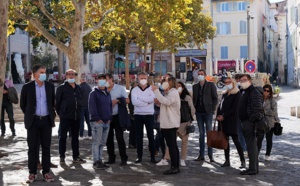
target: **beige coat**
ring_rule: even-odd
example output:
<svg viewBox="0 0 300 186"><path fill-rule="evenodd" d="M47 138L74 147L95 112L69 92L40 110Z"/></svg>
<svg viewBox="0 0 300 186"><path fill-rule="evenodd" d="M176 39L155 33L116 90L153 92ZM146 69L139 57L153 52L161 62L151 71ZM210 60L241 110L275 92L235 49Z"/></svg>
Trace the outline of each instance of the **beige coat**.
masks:
<svg viewBox="0 0 300 186"><path fill-rule="evenodd" d="M162 129L166 129L177 128L180 126L180 107L181 103L180 98L178 91L174 88L172 88L163 96L157 88L154 92L154 93L159 102L161 103L160 108L160 126Z"/></svg>
<svg viewBox="0 0 300 186"><path fill-rule="evenodd" d="M187 95L184 100L188 102L188 104L191 109L191 115L194 117L192 118L194 121L195 113L195 109L193 104L193 100L192 100L191 96L189 96ZM181 135L183 136L186 135L186 126L190 125L190 122L183 122L185 123L181 123L179 128L177 132Z"/></svg>

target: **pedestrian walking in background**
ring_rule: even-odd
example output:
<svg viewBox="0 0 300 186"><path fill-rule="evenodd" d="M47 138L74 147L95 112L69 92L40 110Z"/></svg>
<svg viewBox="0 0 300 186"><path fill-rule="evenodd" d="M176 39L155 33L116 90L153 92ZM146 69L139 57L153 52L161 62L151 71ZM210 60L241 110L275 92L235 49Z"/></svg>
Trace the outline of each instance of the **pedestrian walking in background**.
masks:
<svg viewBox="0 0 300 186"><path fill-rule="evenodd" d="M153 129L154 125L154 102L155 96L150 86L147 82L148 82L148 74L144 72L140 72L138 76L139 81L139 85L132 90L131 97L132 103L134 106L134 112L136 129L137 151L137 158L135 162L136 163L140 163L142 162L143 150L143 141L144 131L143 133L144 123L146 128L149 145L150 154L152 163L158 163L155 159L154 133Z"/></svg>
<svg viewBox="0 0 300 186"><path fill-rule="evenodd" d="M127 165L128 155L127 157L126 150L126 144L124 138L124 133L123 131L127 128L123 125L126 125L127 119L121 118L119 117L121 116L119 112L121 108L119 108L121 104L123 98L123 103L128 104L129 102L128 96L124 87L120 85L114 83L114 80L112 74L106 74L106 79L108 88L107 89L110 94L112 102L112 109L113 109L109 132L107 142L107 151L109 156L109 160L105 163L110 164L114 164L116 159L114 143L114 135L116 135L121 161L120 165ZM127 114L128 116L128 113L126 109Z"/></svg>
<svg viewBox="0 0 300 186"><path fill-rule="evenodd" d="M237 126L238 134L238 138L243 150L245 156L246 154L247 156L247 149L245 141L245 138L243 133L242 126L240 120L238 120ZM240 90L241 90L240 81L240 74L235 74L234 78L235 78L237 88Z"/></svg>
<svg viewBox="0 0 300 186"><path fill-rule="evenodd" d="M198 77L199 83L193 85L193 103L195 107L196 111L196 115L199 131L199 147L200 145L199 156L194 160L197 161L203 161L206 159L204 158L205 152L205 136L207 131L212 130L212 118L218 102L218 98L216 86L213 82L209 82L205 80L206 75L206 71L204 69L200 69L198 72ZM213 149L209 147L208 148L208 154L210 161L210 162L214 162L213 155Z"/></svg>
<svg viewBox="0 0 300 186"><path fill-rule="evenodd" d="M106 143L107 138L109 131L110 126L110 122L112 118L112 104L111 97L107 90L106 86L106 75L100 74L98 76L97 85L90 94L88 102L91 118L90 117L91 122L92 132L92 148L93 162L94 160L93 167L95 169L104 169L109 167L103 161L103 149Z"/></svg>
<svg viewBox="0 0 300 186"><path fill-rule="evenodd" d="M260 120L264 116L263 109L263 96L252 84L251 76L248 74L242 74L240 78L241 86L242 90L241 91L241 96L238 109L239 113L239 117L241 121L243 129L244 136L246 141L247 149L249 160L249 169L240 172L241 175L254 175L258 174L259 170L258 161L258 154L256 134L255 127L255 122Z"/></svg>
<svg viewBox="0 0 300 186"><path fill-rule="evenodd" d="M179 152L176 139L177 137L176 133L180 125L180 98L177 90L177 86L176 79L173 77L167 79L162 86L165 91L165 96L162 95L159 90L156 86L152 86L152 89L156 97L160 103L160 126L164 136L169 150L171 161L171 168L168 170L162 173L166 175L172 174L176 174L180 172L179 167Z"/></svg>
<svg viewBox="0 0 300 186"><path fill-rule="evenodd" d="M88 106L88 101L89 95L92 90L90 86L86 82L86 77L85 75L81 75L80 79L81 97L81 110L80 121L80 125L79 140L81 140L83 139L84 129L84 122L85 120L88 128L88 138L91 139L92 137L90 122L90 116Z"/></svg>
<svg viewBox="0 0 300 186"><path fill-rule="evenodd" d="M50 173L50 152L52 129L55 125L54 121L55 117L55 90L53 84L45 81L46 79L46 68L41 65L35 65L32 69L33 76L34 80L26 84L22 87L20 99L20 107L24 115L25 128L27 129L28 157L28 163L29 175L27 183L32 183L37 177L37 167L39 159L39 147L41 144L42 150L42 170L43 177L46 182L50 182L55 181Z"/></svg>
<svg viewBox="0 0 300 186"><path fill-rule="evenodd" d="M194 83L197 83L199 81L198 78L198 72L199 70L197 66L196 66L193 71L193 79Z"/></svg>
<svg viewBox="0 0 300 186"><path fill-rule="evenodd" d="M66 72L66 81L57 88L56 97L56 110L60 118L60 128L59 145L60 163L65 165L65 159L66 145L67 133L71 127L71 132L72 136L71 143L73 155L73 163L85 163L86 161L82 159L79 155L80 155L79 150L79 138L78 140L79 134L80 123L81 107L81 90L80 86L75 83L75 78L77 75L76 71L72 69L68 69Z"/></svg>
<svg viewBox="0 0 300 186"><path fill-rule="evenodd" d="M131 100L131 96L133 88L135 88L138 84L139 83L135 81L131 83L131 87L128 97L130 101L128 104L129 111L130 115L130 122L131 124L129 134L129 143L128 148L136 148L136 128L134 116L134 107Z"/></svg>
<svg viewBox="0 0 300 186"><path fill-rule="evenodd" d="M9 90L10 88L14 88L13 82L7 78L4 82L4 86L2 103L1 118L1 136L5 136L6 130L6 128L4 118L5 112L6 110L6 114L7 113L10 125L10 129L12 133L12 136L16 136L15 128L15 124L13 108L12 102L9 98Z"/></svg>
<svg viewBox="0 0 300 186"><path fill-rule="evenodd" d="M232 136L231 137L237 149L240 158L241 164L240 168L245 168L246 165L243 150L238 139L238 134L237 127L239 119L238 114L238 106L241 94L238 88L230 77L226 77L224 81L226 86L225 85L226 91L223 92L223 94L222 99L219 105L217 112L217 120L219 123L219 128L220 130L220 125L222 125L222 129L224 133L228 136ZM230 166L230 145L228 145L227 149L224 150L225 156L225 162L220 166L222 167L226 167Z"/></svg>
<svg viewBox="0 0 300 186"><path fill-rule="evenodd" d="M273 90L271 85L269 84L267 84L263 86L263 92L264 102L263 106L264 110L270 130L264 135L262 135L258 136L257 142L258 150L258 154L260 151L262 146L262 142L264 138L265 135L266 137L266 147L267 145L265 156L265 160L269 161L273 143L273 138L275 122L280 122L279 118L278 117L277 107L277 103L275 99L273 99Z"/></svg>

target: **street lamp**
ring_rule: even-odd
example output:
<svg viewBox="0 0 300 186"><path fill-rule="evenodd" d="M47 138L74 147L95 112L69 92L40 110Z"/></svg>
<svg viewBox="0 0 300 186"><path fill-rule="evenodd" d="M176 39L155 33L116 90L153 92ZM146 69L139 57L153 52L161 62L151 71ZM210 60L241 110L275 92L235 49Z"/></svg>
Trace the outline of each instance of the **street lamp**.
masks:
<svg viewBox="0 0 300 186"><path fill-rule="evenodd" d="M250 19L254 19L254 16L251 16L250 11L250 7L248 4L247 9L247 40L248 54L248 60L250 60Z"/></svg>

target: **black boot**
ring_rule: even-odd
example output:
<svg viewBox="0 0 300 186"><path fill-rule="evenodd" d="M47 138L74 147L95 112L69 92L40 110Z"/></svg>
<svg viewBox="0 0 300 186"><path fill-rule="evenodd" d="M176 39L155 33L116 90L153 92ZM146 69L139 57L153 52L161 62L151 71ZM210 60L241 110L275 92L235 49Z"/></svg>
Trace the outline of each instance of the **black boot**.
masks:
<svg viewBox="0 0 300 186"><path fill-rule="evenodd" d="M241 160L241 166L238 168L246 168L246 164L245 160Z"/></svg>
<svg viewBox="0 0 300 186"><path fill-rule="evenodd" d="M170 169L163 172L164 175L167 175L176 174L180 172L179 168L171 167Z"/></svg>
<svg viewBox="0 0 300 186"><path fill-rule="evenodd" d="M227 160L220 166L223 167L229 167L230 166L230 162L231 161Z"/></svg>

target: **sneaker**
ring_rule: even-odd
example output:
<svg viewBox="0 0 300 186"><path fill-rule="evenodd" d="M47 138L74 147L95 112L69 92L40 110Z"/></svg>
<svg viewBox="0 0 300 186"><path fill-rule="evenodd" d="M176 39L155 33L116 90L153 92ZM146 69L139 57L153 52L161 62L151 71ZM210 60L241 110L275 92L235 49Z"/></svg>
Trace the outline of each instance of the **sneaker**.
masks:
<svg viewBox="0 0 300 186"><path fill-rule="evenodd" d="M160 159L162 160L155 165L160 166L165 166L169 165L167 160L163 159Z"/></svg>
<svg viewBox="0 0 300 186"><path fill-rule="evenodd" d="M43 180L44 178L44 181L49 182L53 182L54 180L54 179L51 175L50 173L47 173L42 176L44 176Z"/></svg>
<svg viewBox="0 0 300 186"><path fill-rule="evenodd" d="M180 160L180 166L185 167L186 165L185 160Z"/></svg>
<svg viewBox="0 0 300 186"><path fill-rule="evenodd" d="M271 159L269 155L266 155L265 157L265 161L270 161Z"/></svg>
<svg viewBox="0 0 300 186"><path fill-rule="evenodd" d="M87 139L92 140L92 136L87 136Z"/></svg>
<svg viewBox="0 0 300 186"><path fill-rule="evenodd" d="M30 174L26 182L26 183L30 183L34 182L35 179L37 179L37 175L35 174Z"/></svg>
<svg viewBox="0 0 300 186"><path fill-rule="evenodd" d="M78 138L80 141L85 139L84 138L83 136L82 136L81 136Z"/></svg>
<svg viewBox="0 0 300 186"><path fill-rule="evenodd" d="M94 162L93 167L95 169L103 170L110 167L110 166L107 165L101 161L96 161L98 162Z"/></svg>
<svg viewBox="0 0 300 186"><path fill-rule="evenodd" d="M78 156L77 158L73 159L73 163L86 163L86 161L82 159L82 158Z"/></svg>

